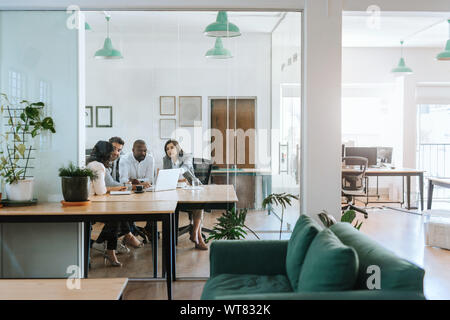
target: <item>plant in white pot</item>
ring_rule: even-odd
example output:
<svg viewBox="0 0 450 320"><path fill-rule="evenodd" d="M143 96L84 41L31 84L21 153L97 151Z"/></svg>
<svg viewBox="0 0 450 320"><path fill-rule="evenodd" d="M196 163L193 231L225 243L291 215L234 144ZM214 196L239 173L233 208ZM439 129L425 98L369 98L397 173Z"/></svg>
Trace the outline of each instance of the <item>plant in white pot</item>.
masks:
<svg viewBox="0 0 450 320"><path fill-rule="evenodd" d="M32 177L26 174L29 172L34 148L34 139L42 133L47 131L55 134L54 122L52 118L43 116L43 110L46 105L42 102L38 102L32 103L26 100L24 100L16 104L10 102L6 94L0 93L1 105L1 112L4 121L6 120L7 124L3 125L1 137L3 145L0 151L0 174L3 178L6 184L5 188L8 199L14 201L31 201L33 198L33 189L34 181Z"/></svg>

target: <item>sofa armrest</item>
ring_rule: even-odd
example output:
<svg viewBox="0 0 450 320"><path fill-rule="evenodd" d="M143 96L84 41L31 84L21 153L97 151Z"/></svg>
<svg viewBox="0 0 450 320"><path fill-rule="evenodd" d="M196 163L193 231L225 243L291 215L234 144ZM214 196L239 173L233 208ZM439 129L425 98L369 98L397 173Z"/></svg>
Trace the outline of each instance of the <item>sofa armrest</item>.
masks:
<svg viewBox="0 0 450 320"><path fill-rule="evenodd" d="M223 273L234 274L245 274L268 275L286 274L285 265L288 241L282 240L218 240L212 242L210 249L210 278Z"/></svg>
<svg viewBox="0 0 450 320"><path fill-rule="evenodd" d="M254 294L230 295L216 297L216 300L425 300L424 295L418 292L412 291L379 290L354 290L352 291L324 292L303 292L281 293Z"/></svg>

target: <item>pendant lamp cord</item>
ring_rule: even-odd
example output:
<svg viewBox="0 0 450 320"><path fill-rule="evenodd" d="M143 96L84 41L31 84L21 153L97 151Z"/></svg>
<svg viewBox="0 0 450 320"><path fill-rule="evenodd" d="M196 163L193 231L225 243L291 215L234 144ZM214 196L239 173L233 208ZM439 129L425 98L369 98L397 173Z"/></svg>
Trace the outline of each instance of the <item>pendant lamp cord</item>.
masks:
<svg viewBox="0 0 450 320"><path fill-rule="evenodd" d="M431 28L443 22L444 21L448 21L449 23L449 34L450 32L450 19L441 19L433 23L432 24L425 27L409 35L408 35L401 39L401 43L402 42L413 37L418 34Z"/></svg>
<svg viewBox="0 0 450 320"><path fill-rule="evenodd" d="M107 36L109 39L109 23L110 17L108 16L106 16L107 24Z"/></svg>

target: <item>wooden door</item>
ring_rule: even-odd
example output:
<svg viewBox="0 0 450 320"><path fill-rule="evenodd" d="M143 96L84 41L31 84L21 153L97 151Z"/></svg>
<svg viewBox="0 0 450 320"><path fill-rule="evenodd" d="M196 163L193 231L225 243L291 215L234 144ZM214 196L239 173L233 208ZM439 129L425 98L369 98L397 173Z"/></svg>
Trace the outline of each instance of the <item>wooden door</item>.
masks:
<svg viewBox="0 0 450 320"><path fill-rule="evenodd" d="M256 142L255 121L255 99L211 99L211 128L218 130L223 138L221 143L218 139L212 135L212 142L215 146L212 152L213 163L221 168L229 167L234 164L239 168L255 168L255 146ZM220 143L222 148L218 148Z"/></svg>

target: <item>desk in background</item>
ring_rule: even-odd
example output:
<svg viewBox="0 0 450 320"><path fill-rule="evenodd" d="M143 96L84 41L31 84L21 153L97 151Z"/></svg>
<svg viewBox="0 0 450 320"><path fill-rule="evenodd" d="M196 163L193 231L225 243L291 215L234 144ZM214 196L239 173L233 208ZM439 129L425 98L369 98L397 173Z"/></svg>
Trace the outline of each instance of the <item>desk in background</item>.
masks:
<svg viewBox="0 0 450 320"><path fill-rule="evenodd" d="M83 277L88 278L91 226L91 222L102 221L127 221L131 220L140 221L162 221L163 229L163 252L165 256L165 268L172 271L172 256L171 252L172 246L173 218L177 203L176 201L127 202L117 202L109 201L107 202L93 202L87 206L82 206L64 207L59 203L41 203L35 206L21 207L5 207L0 210L0 223L41 222L84 222L84 257L83 261L84 271ZM166 279L167 285L168 299L172 300L172 273L168 272Z"/></svg>
<svg viewBox="0 0 450 320"><path fill-rule="evenodd" d="M367 168L365 174L367 178L373 176L377 177L390 176L397 176L406 177L407 210L414 209L416 208L411 207L411 177L415 176L419 177L419 182L420 204L421 210L424 210L424 190L423 192L424 185L423 176L424 170L404 168L397 168L393 169L389 168ZM341 172L349 172L354 169L343 167ZM368 196L366 204L369 203Z"/></svg>
<svg viewBox="0 0 450 320"><path fill-rule="evenodd" d="M431 177L427 179L429 180L428 187L427 207L427 209L431 209L432 203L433 194L433 190L435 185L438 186L445 188L450 188L450 179L438 178L433 178Z"/></svg>
<svg viewBox="0 0 450 320"><path fill-rule="evenodd" d="M128 278L110 278L106 279L80 279L80 289L69 289L67 286L67 279L39 279L9 280L10 279L0 280L0 300L120 300L128 281Z"/></svg>

